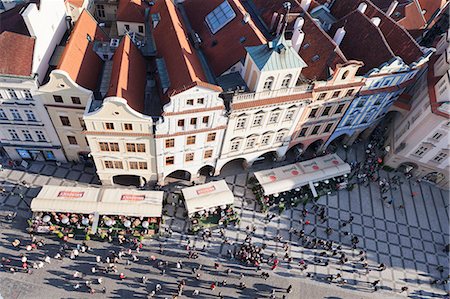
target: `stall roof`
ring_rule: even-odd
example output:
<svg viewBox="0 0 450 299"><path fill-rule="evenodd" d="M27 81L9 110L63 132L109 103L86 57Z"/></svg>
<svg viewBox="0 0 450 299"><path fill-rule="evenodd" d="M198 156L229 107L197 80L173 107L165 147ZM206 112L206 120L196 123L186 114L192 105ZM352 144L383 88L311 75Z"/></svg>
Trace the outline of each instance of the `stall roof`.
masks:
<svg viewBox="0 0 450 299"><path fill-rule="evenodd" d="M100 215L120 215L140 217L161 217L162 211L162 206L164 191L142 191L127 189L105 189L102 194L98 210Z"/></svg>
<svg viewBox="0 0 450 299"><path fill-rule="evenodd" d="M69 187L59 186L45 185L31 203L31 210L34 212L38 212L42 211L47 212L57 212L80 213L92 213L96 211L100 189L85 187Z"/></svg>
<svg viewBox="0 0 450 299"><path fill-rule="evenodd" d="M119 215L139 217L161 217L162 211L163 191L145 191L126 189L103 189L84 187L68 187L45 185L36 198L34 198L31 204L31 210L34 212L60 212L88 214L97 212L101 215Z"/></svg>
<svg viewBox="0 0 450 299"><path fill-rule="evenodd" d="M349 173L351 170L350 165L346 163L336 154L332 154L313 159L281 167L254 173L263 188L265 195L269 195L287 191L307 185L311 182L315 182L343 175Z"/></svg>
<svg viewBox="0 0 450 299"><path fill-rule="evenodd" d="M203 210L207 210L211 208L223 205L234 204L234 196L227 184L225 180L219 180L221 181L216 181L205 184L195 186L182 189L182 191L186 204L188 214L192 214Z"/></svg>

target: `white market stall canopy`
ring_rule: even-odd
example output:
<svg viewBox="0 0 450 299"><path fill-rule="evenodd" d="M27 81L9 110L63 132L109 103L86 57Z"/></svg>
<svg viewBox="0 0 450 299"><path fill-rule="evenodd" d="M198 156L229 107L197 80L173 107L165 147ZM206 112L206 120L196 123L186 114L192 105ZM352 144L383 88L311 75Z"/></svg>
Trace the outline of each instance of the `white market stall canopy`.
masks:
<svg viewBox="0 0 450 299"><path fill-rule="evenodd" d="M234 203L234 196L227 184L225 180L219 180L221 181L216 181L205 184L195 186L182 189L183 196L185 200L186 206L187 211L189 215L203 210L207 210L211 208Z"/></svg>
<svg viewBox="0 0 450 299"><path fill-rule="evenodd" d="M100 215L122 215L138 217L161 217L162 211L163 191L144 191L125 189L107 189L103 191L98 211Z"/></svg>
<svg viewBox="0 0 450 299"><path fill-rule="evenodd" d="M269 195L287 191L307 185L311 182L316 182L350 173L351 169L350 165L346 163L336 154L332 154L313 159L268 170L254 172L255 176L263 188L265 195Z"/></svg>
<svg viewBox="0 0 450 299"><path fill-rule="evenodd" d="M144 191L128 189L103 189L87 187L69 187L45 185L36 197L31 201L31 210L34 212L53 212L70 213L91 214L96 212L100 215L118 215L140 217L161 217L162 211L163 191Z"/></svg>

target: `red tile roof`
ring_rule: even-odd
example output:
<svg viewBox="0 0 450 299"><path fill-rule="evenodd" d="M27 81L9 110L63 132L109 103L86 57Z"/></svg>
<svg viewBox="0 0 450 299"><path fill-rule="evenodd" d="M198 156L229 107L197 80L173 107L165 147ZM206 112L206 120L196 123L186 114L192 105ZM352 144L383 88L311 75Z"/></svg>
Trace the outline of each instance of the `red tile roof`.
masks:
<svg viewBox="0 0 450 299"><path fill-rule="evenodd" d="M145 10L147 6L143 2L142 0L120 0L119 5L117 11L117 21L143 23L145 22Z"/></svg>
<svg viewBox="0 0 450 299"><path fill-rule="evenodd" d="M247 12L238 0L227 0L236 15L236 17L213 35L205 21L205 17L212 11L221 4L225 0L190 0L183 3L191 25L194 31L199 34L202 41L201 48L205 54L214 73L218 76L238 62L246 56L245 47L250 46L260 45L267 42L263 35L251 19L248 23L244 23L243 19ZM241 39L246 39L242 43Z"/></svg>
<svg viewBox="0 0 450 299"><path fill-rule="evenodd" d="M292 28L295 21L298 16L303 17L304 23L302 30L305 34L302 46L299 51L299 54L308 66L302 69L302 75L310 79L325 80L329 78L329 68L334 69L337 64L343 64L347 62L346 58L339 48L330 36L321 29L308 13L305 13L297 0L291 1L291 7L290 16L288 19L288 30ZM275 0L271 1L263 0L253 0L265 24L269 27L271 22L273 13L285 14L285 10L283 7L284 0ZM313 61L313 59L317 54L320 59Z"/></svg>
<svg viewBox="0 0 450 299"><path fill-rule="evenodd" d="M151 13L159 13L160 17L160 21L153 31L157 52L159 57L163 57L167 70L170 82L170 88L167 94L171 94L190 86L195 82L207 82L206 76L196 52L188 40L187 33L181 17L180 13L171 0L159 0L152 8Z"/></svg>
<svg viewBox="0 0 450 299"><path fill-rule="evenodd" d="M395 55L401 57L405 63L410 64L420 58L423 54L420 47L406 30L397 24L392 18L387 16L369 0L347 0L345 1L335 1L331 8L331 12L337 19L344 18L352 12L356 10L360 3L364 2L368 5L364 14L370 19L374 17L380 18L381 20L379 27L383 35L389 46ZM346 31L348 27L353 27L360 28L362 25L355 23L347 22L345 29ZM379 45L376 40L372 42L369 40L372 50L376 50ZM356 39L353 43L357 43ZM363 62L367 65L366 61Z"/></svg>
<svg viewBox="0 0 450 299"><path fill-rule="evenodd" d="M77 7L81 8L83 5L85 0L67 0L67 2L68 2L74 6Z"/></svg>
<svg viewBox="0 0 450 299"><path fill-rule="evenodd" d="M448 0L418 0L419 3L423 11L424 10L425 10L425 14L424 16L427 22L431 19L432 15L439 9L441 9L445 7L449 3Z"/></svg>
<svg viewBox="0 0 450 299"><path fill-rule="evenodd" d="M91 90L95 90L100 76L103 64L102 59L93 51L93 42L88 42L87 35L88 35L94 40L108 40L108 37L104 31L100 28L95 20L88 11L84 10L83 11L76 23L56 69L65 70L73 80L83 87Z"/></svg>
<svg viewBox="0 0 450 299"><path fill-rule="evenodd" d="M0 47L1 51L0 60L0 74L24 76L32 76L32 66L34 49L35 39L31 37L7 31L0 33Z"/></svg>
<svg viewBox="0 0 450 299"><path fill-rule="evenodd" d="M127 100L128 105L135 110L142 113L144 112L146 78L146 61L137 47L132 42L129 36L125 35L122 39L113 57L113 67L111 73L110 85L107 96L114 96L121 97Z"/></svg>

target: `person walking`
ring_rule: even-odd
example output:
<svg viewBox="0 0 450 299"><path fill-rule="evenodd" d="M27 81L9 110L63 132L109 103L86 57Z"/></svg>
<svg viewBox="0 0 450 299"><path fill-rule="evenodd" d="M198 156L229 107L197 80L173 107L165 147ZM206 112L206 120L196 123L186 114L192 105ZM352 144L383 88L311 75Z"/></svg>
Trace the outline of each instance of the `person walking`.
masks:
<svg viewBox="0 0 450 299"><path fill-rule="evenodd" d="M292 285L289 285L286 291L287 293L291 293L292 291Z"/></svg>

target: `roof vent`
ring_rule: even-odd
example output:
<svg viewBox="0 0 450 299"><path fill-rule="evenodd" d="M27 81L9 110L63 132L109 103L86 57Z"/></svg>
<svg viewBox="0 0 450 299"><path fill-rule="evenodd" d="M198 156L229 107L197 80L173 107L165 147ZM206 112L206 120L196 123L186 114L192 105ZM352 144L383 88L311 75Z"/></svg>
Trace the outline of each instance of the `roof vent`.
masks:
<svg viewBox="0 0 450 299"><path fill-rule="evenodd" d="M267 44L269 49L272 49L273 47L273 41L269 41Z"/></svg>
<svg viewBox="0 0 450 299"><path fill-rule="evenodd" d="M378 17L373 17L371 20L371 21L376 27L380 27L379 26L381 22L381 19Z"/></svg>
<svg viewBox="0 0 450 299"><path fill-rule="evenodd" d="M320 56L318 55L314 55L311 60L314 62L319 60L320 58Z"/></svg>
<svg viewBox="0 0 450 299"><path fill-rule="evenodd" d="M358 9L360 12L364 14L367 8L367 4L364 2L363 2L359 4Z"/></svg>
<svg viewBox="0 0 450 299"><path fill-rule="evenodd" d="M250 20L250 14L248 13L247 12L244 16L243 21L244 23L248 23Z"/></svg>
<svg viewBox="0 0 450 299"><path fill-rule="evenodd" d="M110 42L110 46L113 47L117 48L119 45L119 39L111 39Z"/></svg>
<svg viewBox="0 0 450 299"><path fill-rule="evenodd" d="M391 16L393 12L394 12L397 7L397 6L399 3L399 2L395 0L395 1L392 2L389 7L387 11L386 10L386 15L389 16Z"/></svg>

